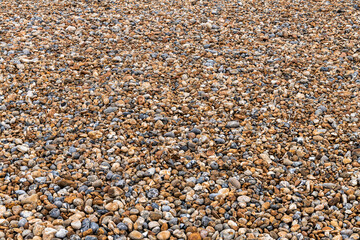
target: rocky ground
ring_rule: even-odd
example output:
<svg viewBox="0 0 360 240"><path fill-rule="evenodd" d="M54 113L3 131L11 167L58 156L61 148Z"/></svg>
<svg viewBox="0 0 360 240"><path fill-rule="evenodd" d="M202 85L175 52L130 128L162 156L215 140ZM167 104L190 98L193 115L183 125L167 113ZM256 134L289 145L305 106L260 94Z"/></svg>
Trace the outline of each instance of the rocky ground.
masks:
<svg viewBox="0 0 360 240"><path fill-rule="evenodd" d="M360 148L359 141L360 5L357 1L247 0L177 0L76 1L48 0L16 1L2 0L0 7L0 239L89 239L188 239L193 240L208 239L360 239Z"/></svg>

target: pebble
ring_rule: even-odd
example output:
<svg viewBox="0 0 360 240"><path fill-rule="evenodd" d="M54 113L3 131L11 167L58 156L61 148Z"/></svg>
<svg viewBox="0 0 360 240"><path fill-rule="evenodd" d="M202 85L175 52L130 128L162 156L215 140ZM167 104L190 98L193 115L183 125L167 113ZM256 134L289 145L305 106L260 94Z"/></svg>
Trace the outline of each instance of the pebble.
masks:
<svg viewBox="0 0 360 240"><path fill-rule="evenodd" d="M235 230L231 229L226 229L222 231L221 230L220 236L225 240L227 240L234 239L235 235Z"/></svg>
<svg viewBox="0 0 360 240"><path fill-rule="evenodd" d="M71 227L76 230L80 229L81 227L81 221L77 220L76 220L72 222L71 223Z"/></svg>
<svg viewBox="0 0 360 240"><path fill-rule="evenodd" d="M240 123L237 121L231 121L227 123L226 126L228 128L236 128L240 127Z"/></svg>
<svg viewBox="0 0 360 240"><path fill-rule="evenodd" d="M68 232L66 229L60 229L60 230L56 232L55 237L60 238L65 238Z"/></svg>
<svg viewBox="0 0 360 240"><path fill-rule="evenodd" d="M135 230L136 231L132 231L129 235L130 239L137 240L143 239L144 237L141 233Z"/></svg>
<svg viewBox="0 0 360 240"><path fill-rule="evenodd" d="M49 214L52 218L58 218L60 215L60 210L56 208L55 208L51 210Z"/></svg>
<svg viewBox="0 0 360 240"><path fill-rule="evenodd" d="M104 113L109 114L113 112L115 112L119 109L116 107L109 107L105 109L104 112Z"/></svg>
<svg viewBox="0 0 360 240"><path fill-rule="evenodd" d="M18 150L23 153L28 152L29 151L29 147L26 145L19 145L18 147L17 145L17 150Z"/></svg>
<svg viewBox="0 0 360 240"><path fill-rule="evenodd" d="M237 179L232 177L233 178L229 178L228 183L229 181L229 184L233 186L237 189L240 189L241 188L241 184L240 183Z"/></svg>
<svg viewBox="0 0 360 240"><path fill-rule="evenodd" d="M161 231L161 232L157 234L157 239L162 240L166 240L170 238L171 234L169 231Z"/></svg>

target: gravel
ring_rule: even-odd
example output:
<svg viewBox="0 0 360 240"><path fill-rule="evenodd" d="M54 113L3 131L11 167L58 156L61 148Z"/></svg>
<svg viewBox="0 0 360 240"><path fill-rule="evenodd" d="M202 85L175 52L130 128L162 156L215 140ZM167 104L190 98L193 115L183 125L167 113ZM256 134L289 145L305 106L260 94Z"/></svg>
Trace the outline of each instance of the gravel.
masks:
<svg viewBox="0 0 360 240"><path fill-rule="evenodd" d="M359 239L360 220L358 207L360 199L359 86L360 47L359 42L359 8L355 1L210 1L206 0L160 1L45 1L2 1L0 25L0 239L87 239L192 239Z"/></svg>

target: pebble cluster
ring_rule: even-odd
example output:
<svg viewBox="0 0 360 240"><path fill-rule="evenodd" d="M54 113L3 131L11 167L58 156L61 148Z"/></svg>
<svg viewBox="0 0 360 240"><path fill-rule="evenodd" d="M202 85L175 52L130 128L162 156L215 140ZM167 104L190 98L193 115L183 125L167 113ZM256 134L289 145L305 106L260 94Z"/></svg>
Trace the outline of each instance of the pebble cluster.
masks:
<svg viewBox="0 0 360 240"><path fill-rule="evenodd" d="M191 240L212 239L292 239L360 239L360 145L359 141L360 85L360 3L352 0L137 0L21 0L2 0L0 6L0 239L68 239L72 240L121 239L187 239Z"/></svg>

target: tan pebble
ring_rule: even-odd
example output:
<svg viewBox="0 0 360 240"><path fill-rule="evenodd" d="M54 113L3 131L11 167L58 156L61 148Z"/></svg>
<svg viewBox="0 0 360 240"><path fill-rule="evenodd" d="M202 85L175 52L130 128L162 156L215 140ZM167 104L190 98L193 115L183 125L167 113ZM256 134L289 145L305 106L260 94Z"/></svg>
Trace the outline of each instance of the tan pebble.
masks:
<svg viewBox="0 0 360 240"><path fill-rule="evenodd" d="M114 198L123 194L123 190L117 187L111 187L110 189L109 187L108 193L111 198Z"/></svg>
<svg viewBox="0 0 360 240"><path fill-rule="evenodd" d="M54 238L55 234L57 231L56 229L52 228L45 228L43 232L43 240L52 240Z"/></svg>
<svg viewBox="0 0 360 240"><path fill-rule="evenodd" d="M157 212L151 212L149 216L152 221L157 221L162 218L162 214Z"/></svg>
<svg viewBox="0 0 360 240"><path fill-rule="evenodd" d="M343 161L344 164L348 164L352 162L353 161L349 158L344 158Z"/></svg>
<svg viewBox="0 0 360 240"><path fill-rule="evenodd" d="M230 220L227 222L230 227L236 231L238 230L238 226L237 223L231 220Z"/></svg>
<svg viewBox="0 0 360 240"><path fill-rule="evenodd" d="M318 135L316 136L315 136L312 138L316 141L322 141L323 139L323 137Z"/></svg>
<svg viewBox="0 0 360 240"><path fill-rule="evenodd" d="M139 240L144 238L142 234L138 231L135 230L133 231L129 234L130 239L135 240Z"/></svg>
<svg viewBox="0 0 360 240"><path fill-rule="evenodd" d="M117 211L119 208L118 204L113 202L109 203L105 205L105 209L110 211L113 212Z"/></svg>
<svg viewBox="0 0 360 240"><path fill-rule="evenodd" d="M40 224L35 224L33 230L33 234L36 236L41 236L45 228L46 227Z"/></svg>
<svg viewBox="0 0 360 240"><path fill-rule="evenodd" d="M236 189L240 189L241 188L241 184L240 183L237 179L232 177L233 178L229 178L229 180L228 180L230 184L236 188Z"/></svg>
<svg viewBox="0 0 360 240"><path fill-rule="evenodd" d="M202 239L200 234L198 233L191 233L188 238L188 240L201 240Z"/></svg>
<svg viewBox="0 0 360 240"><path fill-rule="evenodd" d="M163 231L157 234L157 239L162 240L166 240L170 238L171 234L169 231Z"/></svg>
<svg viewBox="0 0 360 240"><path fill-rule="evenodd" d="M284 215L281 220L286 223L289 223L293 221L293 218L292 217L288 215Z"/></svg>
<svg viewBox="0 0 360 240"><path fill-rule="evenodd" d="M88 136L92 139L98 139L102 137L102 133L99 131L90 131L88 134Z"/></svg>
<svg viewBox="0 0 360 240"><path fill-rule="evenodd" d="M292 232L295 232L300 229L300 225L298 224L296 224L292 226L291 229Z"/></svg>
<svg viewBox="0 0 360 240"><path fill-rule="evenodd" d="M305 208L304 211L309 214L312 214L314 212L314 208L312 207L307 207L309 208Z"/></svg>

